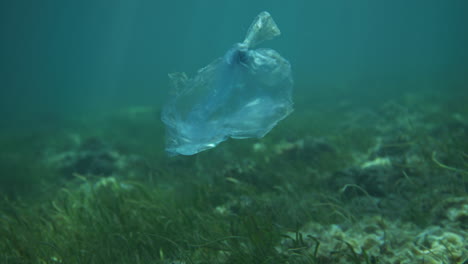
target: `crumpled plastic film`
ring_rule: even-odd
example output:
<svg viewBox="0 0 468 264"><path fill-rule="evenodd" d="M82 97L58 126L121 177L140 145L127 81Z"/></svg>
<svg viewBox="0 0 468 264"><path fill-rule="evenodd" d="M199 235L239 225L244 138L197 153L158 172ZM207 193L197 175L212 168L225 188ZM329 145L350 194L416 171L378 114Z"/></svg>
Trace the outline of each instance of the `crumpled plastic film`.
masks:
<svg viewBox="0 0 468 264"><path fill-rule="evenodd" d="M260 138L267 134L278 122L286 117L293 111L292 93L293 82L290 63L274 50L265 48L253 49L256 45L280 35L280 30L268 12L261 12L251 25L243 42L234 44L224 55L198 71L194 77L190 78L184 73L175 73L169 74L172 84L170 101L163 107L162 120L167 128L166 151L172 155L191 155L212 148L229 138Z"/></svg>

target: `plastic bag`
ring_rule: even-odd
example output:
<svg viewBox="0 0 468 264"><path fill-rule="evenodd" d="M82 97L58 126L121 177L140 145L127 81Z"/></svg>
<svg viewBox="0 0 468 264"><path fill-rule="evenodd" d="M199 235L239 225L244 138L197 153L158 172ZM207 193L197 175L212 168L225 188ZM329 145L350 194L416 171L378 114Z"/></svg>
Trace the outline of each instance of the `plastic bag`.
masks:
<svg viewBox="0 0 468 264"><path fill-rule="evenodd" d="M207 66L199 70L194 78L189 78L183 73L177 73L169 74L172 84L172 98L163 109L162 120L167 128L166 151L173 155L192 155L204 150L212 148L231 137L236 139L249 138L260 138L267 134L278 122L290 114L293 110L293 104L291 96L293 83L290 63L274 50L270 49L250 49L264 41L280 35L280 31L268 12L262 12L256 18L248 30L245 40L241 43L237 43L221 58L217 59Z"/></svg>

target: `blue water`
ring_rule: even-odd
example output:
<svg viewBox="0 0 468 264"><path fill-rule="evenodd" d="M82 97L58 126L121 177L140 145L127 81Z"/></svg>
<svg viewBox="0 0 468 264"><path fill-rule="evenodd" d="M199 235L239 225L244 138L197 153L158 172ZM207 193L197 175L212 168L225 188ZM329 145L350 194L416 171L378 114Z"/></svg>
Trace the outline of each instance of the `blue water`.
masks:
<svg viewBox="0 0 468 264"><path fill-rule="evenodd" d="M357 1L253 1L152 1L148 0L118 1L89 0L79 1L61 1L55 0L33 1L22 0L18 1L3 1L0 5L0 88L0 109L4 122L25 123L40 119L59 118L77 113L91 113L136 105L150 105L160 110L168 95L168 72L185 71L191 74L222 54L245 33L253 18L261 11L268 10L280 27L283 35L267 46L276 50L289 60L293 68L298 111L325 95L333 101L335 97L346 97L367 103L383 96L389 96L413 89L441 89L450 93L457 89L463 93L468 69L468 48L467 20L468 2L459 0L449 1L375 1L369 0Z"/></svg>

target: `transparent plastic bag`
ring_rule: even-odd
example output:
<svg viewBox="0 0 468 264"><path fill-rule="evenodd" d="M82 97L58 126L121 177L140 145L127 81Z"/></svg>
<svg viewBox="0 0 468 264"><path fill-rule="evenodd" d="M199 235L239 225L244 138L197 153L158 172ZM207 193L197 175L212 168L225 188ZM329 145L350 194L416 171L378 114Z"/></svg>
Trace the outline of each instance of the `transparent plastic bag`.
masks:
<svg viewBox="0 0 468 264"><path fill-rule="evenodd" d="M293 81L289 62L273 49L251 49L260 43L279 35L280 31L268 12L262 12L256 18L248 30L245 40L241 43L237 43L221 58L217 59L197 72L196 76L189 78L183 73L177 73L169 74L172 84L172 97L162 111L162 121L166 124L167 130L166 151L173 155L192 155L204 150L212 148L229 138L260 138L267 134L278 122L286 117L293 111L292 92Z"/></svg>

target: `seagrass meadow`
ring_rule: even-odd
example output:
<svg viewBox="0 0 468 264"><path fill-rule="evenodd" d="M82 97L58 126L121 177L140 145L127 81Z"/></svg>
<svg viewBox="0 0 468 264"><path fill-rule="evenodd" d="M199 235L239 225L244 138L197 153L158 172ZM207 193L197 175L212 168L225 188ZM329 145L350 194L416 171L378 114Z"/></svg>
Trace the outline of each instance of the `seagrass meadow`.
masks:
<svg viewBox="0 0 468 264"><path fill-rule="evenodd" d="M468 264L468 35L466 30L468 6L467 1L343 1L178 1L67 1L45 0L41 1L4 1L0 3L0 148L0 264L332 264ZM197 76L197 71L225 53L235 43L243 40L251 22L261 11L269 11L282 33L258 48L274 48L288 63L288 111L271 121L262 138L234 139L222 138L203 150L180 151L184 138L177 134L177 151L168 152L196 155L167 155L168 130L161 117L171 95L168 73L186 71L188 76ZM199 128L196 139L205 140L208 125L221 129L225 126L199 115L190 125ZM227 91L220 103L203 100L211 107L238 110L230 104L253 105L242 101L242 92L233 100ZM253 86L249 98L270 99L268 88L256 95ZM176 107L189 113L201 105L186 106L181 99ZM270 113L265 107L256 112L255 121ZM249 62L239 55L238 69L243 70ZM266 87L270 80L263 75L258 82ZM276 102L284 102L279 84ZM222 110L220 115L228 121L230 111ZM228 73L220 84L232 84ZM242 123L243 115L236 115L237 123Z"/></svg>
<svg viewBox="0 0 468 264"><path fill-rule="evenodd" d="M307 113L293 115L266 138L226 142L215 149L192 156L165 157L153 146L163 147L163 127L153 119L153 109L128 109L83 120L56 121L32 132L2 131L1 170L0 237L1 263L463 263L467 258L467 142L467 108L463 100L447 100L417 95L408 95L370 107L355 107L352 102L339 102L337 109L320 104ZM316 120L312 125L304 126L304 119Z"/></svg>

